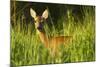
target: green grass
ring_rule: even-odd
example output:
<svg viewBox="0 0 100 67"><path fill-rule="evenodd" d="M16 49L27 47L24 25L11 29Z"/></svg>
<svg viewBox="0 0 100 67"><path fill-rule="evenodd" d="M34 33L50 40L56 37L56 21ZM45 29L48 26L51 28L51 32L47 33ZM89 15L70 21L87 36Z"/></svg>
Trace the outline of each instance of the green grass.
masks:
<svg viewBox="0 0 100 67"><path fill-rule="evenodd" d="M14 66L29 65L42 64L46 64L61 63L65 63L78 62L95 61L95 25L94 14L89 10L88 12L86 8L85 15L85 17L83 23L84 24L80 24L81 22L80 21L76 23L73 19L73 16L72 16L70 11L65 13L68 15L68 18L64 17L66 16L62 16L62 18L58 20L57 28L54 28L52 24L52 29L51 31L45 23L45 25L44 27L46 32L48 36L59 36L63 35L67 36L71 35L73 36L73 40L69 45L68 47L60 46L59 50L59 54L55 57L53 59L49 53L48 49L44 47L44 44L42 44L38 36L34 27L34 23L30 22L29 24L25 24L25 22L23 21L21 21L21 15L17 18L16 22L17 24L13 27L11 24L11 65ZM67 19L69 20L64 20Z"/></svg>

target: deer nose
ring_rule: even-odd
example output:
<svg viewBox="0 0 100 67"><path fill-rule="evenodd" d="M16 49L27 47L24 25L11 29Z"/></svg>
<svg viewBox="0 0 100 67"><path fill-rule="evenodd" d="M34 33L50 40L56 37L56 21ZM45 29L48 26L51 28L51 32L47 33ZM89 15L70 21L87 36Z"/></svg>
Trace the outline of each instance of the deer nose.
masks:
<svg viewBox="0 0 100 67"><path fill-rule="evenodd" d="M39 30L43 28L39 26L39 27L36 28L39 29Z"/></svg>
<svg viewBox="0 0 100 67"><path fill-rule="evenodd" d="M42 30L43 27L42 24L38 24L40 25L36 28L39 30Z"/></svg>

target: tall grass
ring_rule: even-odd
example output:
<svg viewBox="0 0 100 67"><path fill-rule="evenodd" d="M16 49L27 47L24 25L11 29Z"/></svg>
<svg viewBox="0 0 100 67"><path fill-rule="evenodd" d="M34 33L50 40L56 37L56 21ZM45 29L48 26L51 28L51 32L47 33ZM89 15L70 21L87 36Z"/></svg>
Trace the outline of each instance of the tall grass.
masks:
<svg viewBox="0 0 100 67"><path fill-rule="evenodd" d="M70 42L68 47L63 46L59 46L59 54L55 57L53 59L49 52L47 48L45 48L43 43L40 41L39 37L36 33L36 31L34 27L34 23L31 22L30 21L28 25L25 21L22 20L22 14L21 16L20 14L16 20L16 25L14 27L11 25L11 57L11 65L13 66L30 65L45 64L62 63L80 62L93 61L95 60L95 23L94 12L89 8L84 8L85 14L84 20L83 21L83 25L80 21L76 22L75 23L74 18L71 14L71 11L67 11L64 17L63 15L62 18L58 20L56 28L52 27L52 30L49 29L47 24L45 22L44 25L45 25L44 27L47 36L62 36L60 35L71 36L69 35L73 36L73 39L71 43ZM66 17L67 16L69 17ZM51 18L52 20L52 17ZM69 20L66 20L67 19Z"/></svg>

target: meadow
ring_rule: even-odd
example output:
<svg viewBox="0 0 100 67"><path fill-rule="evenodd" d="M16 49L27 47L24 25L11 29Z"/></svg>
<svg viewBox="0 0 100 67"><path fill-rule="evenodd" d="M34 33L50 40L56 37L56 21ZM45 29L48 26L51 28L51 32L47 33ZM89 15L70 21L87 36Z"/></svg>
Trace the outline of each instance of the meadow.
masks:
<svg viewBox="0 0 100 67"><path fill-rule="evenodd" d="M44 23L44 28L48 37L51 36L62 36L60 35L69 36L73 36L72 42L66 47L64 46L60 46L59 49L59 54L55 57L53 59L49 53L48 49L44 47L44 44L40 41L39 37L36 32L36 30L34 26L34 23L31 21L27 23L24 17L22 12L22 15L20 11L20 13L14 21L15 21L13 25L11 21L11 25L10 28L11 42L10 40L11 44L11 66L13 67L17 66L30 65L50 64L68 63L79 62L86 62L95 61L95 7L92 6L90 7L85 6L87 7L82 7L84 12L84 17L82 21L80 21L81 17L77 17L77 15L73 16L72 14L72 10L70 9L67 10L64 16L60 16L62 17L59 19L57 19L57 23L56 25L52 24L56 22L53 22L52 19L52 15L51 17L49 13L49 17L51 20L48 22L51 22L52 23L50 28L49 27L50 25L46 23ZM78 20L76 21L75 22L75 17Z"/></svg>

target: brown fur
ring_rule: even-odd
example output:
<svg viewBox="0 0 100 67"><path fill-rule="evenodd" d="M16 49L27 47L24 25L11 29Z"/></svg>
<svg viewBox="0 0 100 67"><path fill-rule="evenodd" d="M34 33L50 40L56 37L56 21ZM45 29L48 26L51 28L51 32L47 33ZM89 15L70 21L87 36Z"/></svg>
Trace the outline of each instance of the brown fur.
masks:
<svg viewBox="0 0 100 67"><path fill-rule="evenodd" d="M46 48L50 49L52 54L53 55L55 55L58 51L58 47L61 45L65 45L66 47L68 43L72 40L72 36L61 36L48 38L45 34L46 33L40 32L38 33L40 34L38 34L40 38L40 39ZM64 44L65 43L67 44Z"/></svg>

